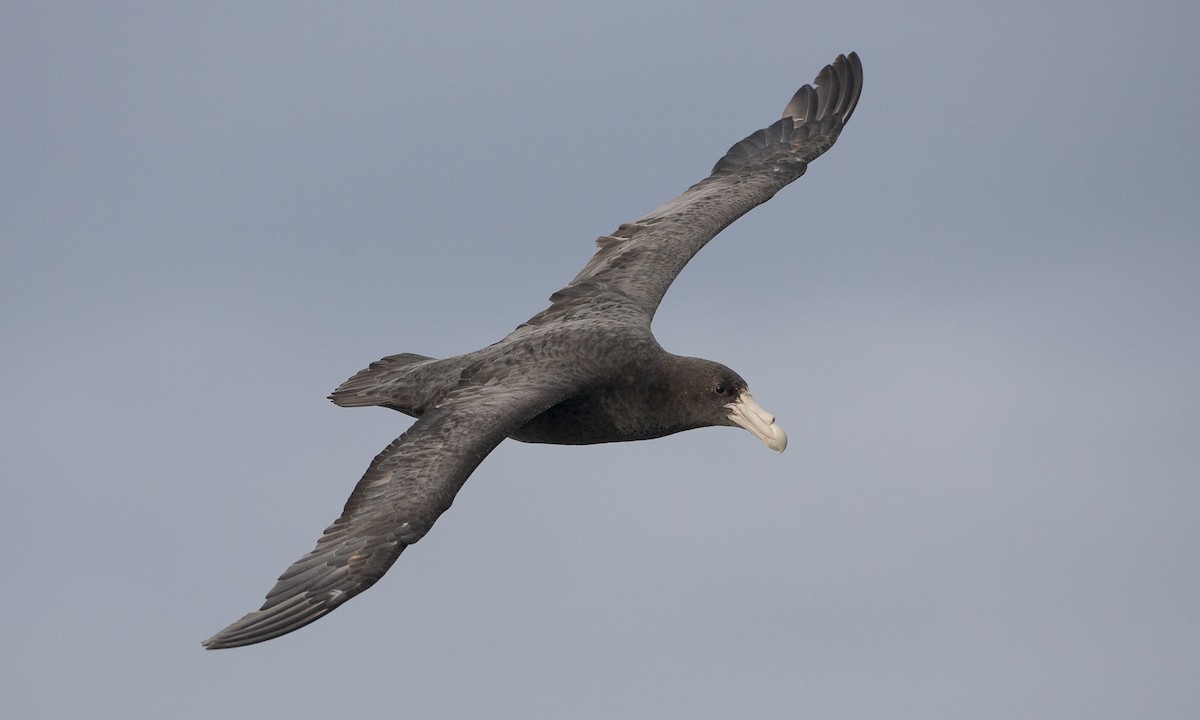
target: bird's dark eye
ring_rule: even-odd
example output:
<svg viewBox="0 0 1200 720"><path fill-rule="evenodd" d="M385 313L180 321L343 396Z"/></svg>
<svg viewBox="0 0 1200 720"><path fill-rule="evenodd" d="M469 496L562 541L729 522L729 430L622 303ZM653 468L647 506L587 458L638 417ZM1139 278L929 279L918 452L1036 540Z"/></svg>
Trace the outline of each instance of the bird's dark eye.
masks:
<svg viewBox="0 0 1200 720"><path fill-rule="evenodd" d="M714 388L714 392L719 395L723 395L727 393L728 389L727 385L723 382L718 382Z"/></svg>

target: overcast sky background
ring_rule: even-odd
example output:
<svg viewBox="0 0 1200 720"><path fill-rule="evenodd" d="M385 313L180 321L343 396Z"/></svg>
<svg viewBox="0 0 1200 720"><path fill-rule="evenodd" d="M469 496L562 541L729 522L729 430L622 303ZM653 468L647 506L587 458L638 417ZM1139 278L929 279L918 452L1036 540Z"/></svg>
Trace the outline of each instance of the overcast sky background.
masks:
<svg viewBox="0 0 1200 720"><path fill-rule="evenodd" d="M1200 5L1194 2L791 2L442 3L7 3L0 11L0 529L5 607L0 616L0 708L20 718L441 717L1195 718L1200 715L1200 157ZM654 329L668 350L720 360L738 371L791 436L780 456L744 432L708 428L653 442L581 448L503 444L473 475L450 512L374 588L311 627L257 647L206 653L199 642L249 610L334 517L371 458L410 423L397 412L335 408L324 395L379 356L406 351L449 356L493 342L539 309L592 255L593 241L699 181L730 144L774 120L795 89L841 52L859 51L867 75L862 100L842 139L799 181L724 233L689 265L665 300Z"/></svg>

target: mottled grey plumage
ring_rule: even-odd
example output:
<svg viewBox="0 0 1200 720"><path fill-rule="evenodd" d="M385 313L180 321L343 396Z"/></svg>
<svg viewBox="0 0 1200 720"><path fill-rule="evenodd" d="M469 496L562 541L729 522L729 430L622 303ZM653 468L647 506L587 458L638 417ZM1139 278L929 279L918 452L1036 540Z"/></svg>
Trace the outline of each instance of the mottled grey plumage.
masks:
<svg viewBox="0 0 1200 720"><path fill-rule="evenodd" d="M807 164L831 147L857 104L863 75L857 55L840 56L791 98L781 120L734 145L706 178L672 201L597 241L599 250L569 284L551 296L551 304L500 341L478 351L440 360L413 354L394 355L378 361L343 383L329 396L338 406L389 406L419 420L375 458L352 493L340 517L323 533L314 550L289 567L266 597L266 603L203 643L210 649L247 645L277 637L318 619L378 581L404 549L426 534L479 463L506 437L526 442L581 444L649 439L699 427L721 425L745 427L777 451L784 448L787 438L749 394L740 375L715 362L672 355L661 348L651 334L651 320L667 288L693 255L726 226L803 174Z"/></svg>

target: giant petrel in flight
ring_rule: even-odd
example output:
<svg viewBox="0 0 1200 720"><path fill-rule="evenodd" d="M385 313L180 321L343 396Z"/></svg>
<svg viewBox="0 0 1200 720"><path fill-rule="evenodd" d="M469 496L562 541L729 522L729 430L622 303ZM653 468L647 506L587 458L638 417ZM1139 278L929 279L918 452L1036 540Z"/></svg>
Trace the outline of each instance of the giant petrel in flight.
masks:
<svg viewBox="0 0 1200 720"><path fill-rule="evenodd" d="M409 353L385 357L349 379L332 393L331 400L342 407L385 406L418 418L411 428L375 457L338 517L324 532L313 550L289 567L266 596L266 602L203 643L210 649L248 645L278 637L317 620L375 583L394 563L405 548L423 538L477 466L505 437L524 442L580 444L643 440L705 426L741 426L778 452L786 447L786 435L748 391L746 382L734 371L713 361L669 354L656 341L650 329L656 309L674 278L700 249L728 225L805 173L808 164L831 147L853 112L862 88L862 67L854 53L837 58L791 98L780 120L735 144L704 179L667 204L597 240L599 249L573 281L550 297L551 304L494 345L442 360Z"/></svg>

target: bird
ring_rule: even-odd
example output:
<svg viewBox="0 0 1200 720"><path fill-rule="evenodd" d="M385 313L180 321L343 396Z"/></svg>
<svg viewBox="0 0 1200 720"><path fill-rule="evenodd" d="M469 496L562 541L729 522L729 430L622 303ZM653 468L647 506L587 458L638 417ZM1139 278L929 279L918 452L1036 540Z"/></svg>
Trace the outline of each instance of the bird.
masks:
<svg viewBox="0 0 1200 720"><path fill-rule="evenodd" d="M705 178L659 208L597 240L598 249L574 279L549 297L550 304L493 345L442 360L408 352L384 357L345 381L328 396L339 407L390 407L417 420L372 460L338 517L321 535L314 549L286 569L261 605L202 643L207 649L234 648L274 639L320 619L377 582L407 547L422 539L484 458L504 440L575 445L652 439L704 426L743 427L773 450L783 452L788 439L773 417L756 402L742 376L718 362L670 354L658 344L650 328L656 311L673 280L694 255L727 226L804 174L808 164L831 148L858 104L863 82L862 65L856 53L840 55L791 97L780 119L733 145Z"/></svg>

